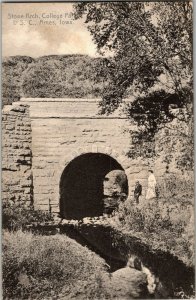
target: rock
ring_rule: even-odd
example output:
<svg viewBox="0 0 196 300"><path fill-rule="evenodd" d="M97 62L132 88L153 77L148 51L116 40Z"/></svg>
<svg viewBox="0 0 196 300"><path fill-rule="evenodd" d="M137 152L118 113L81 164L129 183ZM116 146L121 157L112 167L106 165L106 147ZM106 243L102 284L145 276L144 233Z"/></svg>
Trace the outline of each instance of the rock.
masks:
<svg viewBox="0 0 196 300"><path fill-rule="evenodd" d="M28 287L30 284L29 278L26 273L20 273L18 277L18 280L20 284L24 287Z"/></svg>
<svg viewBox="0 0 196 300"><path fill-rule="evenodd" d="M89 218L85 217L87 218L83 218L83 222L84 224L88 224L89 222Z"/></svg>
<svg viewBox="0 0 196 300"><path fill-rule="evenodd" d="M118 299L127 299L140 298L140 299L145 297L145 299L147 294L148 296L147 283L147 276L142 272L135 269L129 267L125 267L125 268L120 269L112 273L111 280L111 287L113 291L115 297L118 297Z"/></svg>

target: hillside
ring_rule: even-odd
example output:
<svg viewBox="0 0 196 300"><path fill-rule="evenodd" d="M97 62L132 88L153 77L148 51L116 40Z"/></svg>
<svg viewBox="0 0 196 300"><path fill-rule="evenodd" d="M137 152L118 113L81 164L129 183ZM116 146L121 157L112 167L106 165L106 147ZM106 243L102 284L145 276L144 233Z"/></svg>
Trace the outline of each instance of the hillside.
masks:
<svg viewBox="0 0 196 300"><path fill-rule="evenodd" d="M16 56L12 57L7 57L3 58L2 63L2 106L6 104L10 104L15 101L19 100L22 94L21 85L22 75L23 73L28 67L31 64L35 61L33 58L26 56Z"/></svg>
<svg viewBox="0 0 196 300"><path fill-rule="evenodd" d="M27 56L16 56L3 58L2 67L2 105L9 104L20 99L20 97L74 97L78 98L83 97L98 97L101 95L103 88L106 83L102 74L103 68L103 59L99 58L94 58L84 55L51 55L40 57L35 59Z"/></svg>
<svg viewBox="0 0 196 300"><path fill-rule="evenodd" d="M65 235L58 234L49 236L35 235L31 233L19 231L14 232L4 231L3 236L3 248L4 254L3 267L3 290L5 299L77 299L104 299L107 294L107 290L102 285L109 277L106 271L107 267L103 259L85 247L83 247Z"/></svg>

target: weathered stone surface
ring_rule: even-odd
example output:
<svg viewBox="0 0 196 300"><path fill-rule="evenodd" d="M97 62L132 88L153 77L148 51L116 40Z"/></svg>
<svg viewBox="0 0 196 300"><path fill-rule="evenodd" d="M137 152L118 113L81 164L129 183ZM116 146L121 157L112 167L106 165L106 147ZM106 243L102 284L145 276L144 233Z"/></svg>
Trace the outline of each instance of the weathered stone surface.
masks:
<svg viewBox="0 0 196 300"><path fill-rule="evenodd" d="M67 164L71 162L74 158L85 153L101 153L109 155L117 161L125 171L127 177L129 189L129 196L131 196L135 185L135 180L141 179L145 187L148 180L143 171L148 168L147 162L137 162L127 158L126 154L129 149L131 141L128 131L129 123L123 113L119 111L117 115L103 116L98 114L97 100L77 99L23 99L12 106L6 106L3 111L3 139L4 143L3 154L3 165L12 175L15 170L14 178L19 178L20 191L13 190L9 193L21 193L32 198L32 190L34 193L34 204L36 208L48 209L49 198L52 208L56 210L59 205L59 185L62 173ZM3 184L5 191L10 183L9 180ZM27 174L27 170L32 170L32 175L31 179ZM5 196L9 198L8 192ZM33 184L33 189L29 189Z"/></svg>
<svg viewBox="0 0 196 300"><path fill-rule="evenodd" d="M32 149L31 140L31 130L29 114L29 107L26 105L18 104L14 103L13 105L9 106L5 106L2 113L2 133L3 137L2 150L2 171L2 198L4 201L8 201L12 199L26 201L30 203L32 200L33 195L32 192L32 186L31 157L31 147Z"/></svg>
<svg viewBox="0 0 196 300"><path fill-rule="evenodd" d="M166 172L166 163L161 161L160 156L157 156L156 161L145 160L141 159L132 160L127 157L127 153L131 146L131 138L129 132L130 124L123 112L119 111L112 115L108 116L99 115L97 104L99 100L91 99L21 99L21 101L4 107L2 115L3 155L2 163L3 171L2 198L8 200L14 196L16 198L27 198L32 199L34 191L34 207L48 210L49 199L53 211L59 211L59 203L60 193L59 186L62 174L66 166L75 158L86 153L100 153L105 154L115 159L121 166L125 173L128 183L128 198L132 198L135 185L135 181L139 180L143 187L141 199L145 197L147 186L148 168L153 168L155 172L155 176L159 178ZM158 148L157 152L162 153L167 145L167 140L168 132L161 133L157 140ZM169 133L171 141L172 131Z"/></svg>
<svg viewBox="0 0 196 300"><path fill-rule="evenodd" d="M132 161L128 159L125 154L129 151L130 139L129 133L125 130L130 125L122 114L106 117L98 114L97 104L98 100L74 99L21 99L21 103L30 105L30 111L32 130L32 150L33 158L32 162L34 193L34 199L35 207L46 206L49 198L53 207L58 207L59 203L59 185L61 176L65 167L71 160L80 155L86 153L101 153L109 155L118 161L124 169L128 179L129 190L131 194L135 183L134 171L138 174L137 166L142 170L144 163L137 165L137 163L132 171Z"/></svg>

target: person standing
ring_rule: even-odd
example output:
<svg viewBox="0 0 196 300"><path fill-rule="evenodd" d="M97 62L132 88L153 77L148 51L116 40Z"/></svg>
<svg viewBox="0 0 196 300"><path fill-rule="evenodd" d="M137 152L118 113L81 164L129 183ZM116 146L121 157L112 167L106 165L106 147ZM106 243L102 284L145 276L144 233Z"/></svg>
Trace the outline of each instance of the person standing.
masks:
<svg viewBox="0 0 196 300"><path fill-rule="evenodd" d="M146 198L147 200L152 199L157 197L156 192L156 179L154 175L152 170L149 170L148 185L147 193L146 194Z"/></svg>
<svg viewBox="0 0 196 300"><path fill-rule="evenodd" d="M134 199L137 205L138 203L139 205L139 197L141 196L142 192L142 186L139 181L136 181L134 193Z"/></svg>

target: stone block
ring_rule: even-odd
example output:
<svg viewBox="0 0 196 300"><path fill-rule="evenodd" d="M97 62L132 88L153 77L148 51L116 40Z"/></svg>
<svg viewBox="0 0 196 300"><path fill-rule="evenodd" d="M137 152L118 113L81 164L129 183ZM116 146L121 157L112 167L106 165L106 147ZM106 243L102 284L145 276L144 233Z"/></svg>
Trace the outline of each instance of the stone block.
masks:
<svg viewBox="0 0 196 300"><path fill-rule="evenodd" d="M25 107L24 107L20 105L21 106L15 105L13 106L15 107L12 107L11 111L14 112L24 113L25 111Z"/></svg>
<svg viewBox="0 0 196 300"><path fill-rule="evenodd" d="M20 170L21 174L20 175L22 179L24 176L24 172L25 174L26 172L31 170L31 165L19 165ZM26 176L28 177L28 175L25 175ZM27 174L29 174L28 172Z"/></svg>
<svg viewBox="0 0 196 300"><path fill-rule="evenodd" d="M31 195L29 194L22 194L20 198L20 200L26 202L27 206L31 204Z"/></svg>
<svg viewBox="0 0 196 300"><path fill-rule="evenodd" d="M9 171L13 171L14 172L19 170L19 166L18 166L14 164L10 163L10 161L3 161L2 164L2 170L3 172L8 170ZM14 177L14 174L13 175Z"/></svg>
<svg viewBox="0 0 196 300"><path fill-rule="evenodd" d="M25 187L24 192L24 194L31 194L32 192L31 188L29 187L30 188Z"/></svg>
<svg viewBox="0 0 196 300"><path fill-rule="evenodd" d="M15 128L14 123L13 125L6 125L6 128L8 131L16 129Z"/></svg>
<svg viewBox="0 0 196 300"><path fill-rule="evenodd" d="M21 185L17 186L14 186L12 190L13 193L16 194L23 194L23 189Z"/></svg>
<svg viewBox="0 0 196 300"><path fill-rule="evenodd" d="M18 150L17 154L18 156L22 156L26 157L31 156L31 150L29 149L24 149L22 148Z"/></svg>
<svg viewBox="0 0 196 300"><path fill-rule="evenodd" d="M22 180L20 181L21 187L31 187L32 185L32 181L27 179L26 180Z"/></svg>
<svg viewBox="0 0 196 300"><path fill-rule="evenodd" d="M35 210L49 211L49 205L47 204L36 203L35 201L34 206Z"/></svg>

